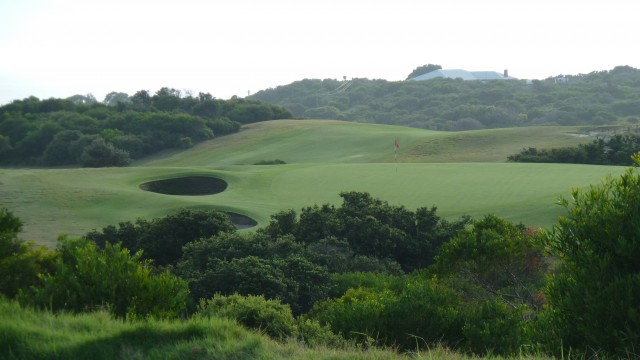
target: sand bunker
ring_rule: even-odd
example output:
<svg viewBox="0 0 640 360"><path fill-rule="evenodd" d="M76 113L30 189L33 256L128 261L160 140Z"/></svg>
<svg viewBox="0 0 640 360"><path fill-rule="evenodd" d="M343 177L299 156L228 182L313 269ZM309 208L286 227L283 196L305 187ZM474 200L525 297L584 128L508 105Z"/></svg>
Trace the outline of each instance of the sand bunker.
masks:
<svg viewBox="0 0 640 360"><path fill-rule="evenodd" d="M227 187L227 182L219 178L204 176L190 176L186 177L182 177L159 180L149 182L141 184L140 187L142 190L170 195L177 195L196 196L217 194L223 192Z"/></svg>
<svg viewBox="0 0 640 360"><path fill-rule="evenodd" d="M233 224L239 229L245 229L253 227L257 225L257 222L251 218L244 215L239 214L230 212L226 212Z"/></svg>
<svg viewBox="0 0 640 360"><path fill-rule="evenodd" d="M180 177L153 181L141 184L140 187L142 190L169 195L197 196L218 194L224 191L227 187L227 183L223 180L218 178L205 176L189 176L187 177ZM257 225L256 221L244 215L230 212L225 212L238 229L245 229L253 227Z"/></svg>

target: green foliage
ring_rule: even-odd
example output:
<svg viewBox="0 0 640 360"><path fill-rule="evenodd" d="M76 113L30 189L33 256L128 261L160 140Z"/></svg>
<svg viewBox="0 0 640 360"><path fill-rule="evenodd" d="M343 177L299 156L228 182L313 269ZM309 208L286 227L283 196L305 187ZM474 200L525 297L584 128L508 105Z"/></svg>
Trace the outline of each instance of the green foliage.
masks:
<svg viewBox="0 0 640 360"><path fill-rule="evenodd" d="M435 79L424 81L396 81L357 79L349 80L349 86L343 89L344 82L330 79L306 79L282 86L257 92L247 98L285 106L291 110L294 116L320 119L327 118L385 124L402 125L435 130L452 130L456 131L470 129L541 125L599 125L631 122L638 114L640 90L640 70L625 66L620 66L611 70L567 77L570 81L560 84L553 78L532 81L464 81L457 79ZM417 68L410 74L409 78L438 69L438 65L429 64Z"/></svg>
<svg viewBox="0 0 640 360"><path fill-rule="evenodd" d="M308 316L330 326L334 332L354 341L369 341L373 340L375 344L396 347L407 351L416 349L416 339L420 339L418 348L442 345L474 354L490 354L513 355L518 353L522 346L530 344L525 331L526 323L521 309L511 307L499 301L476 302L466 298L464 292L434 278L428 279L422 274L415 274L404 278L395 279L383 288L352 288L339 298L317 303L310 312Z"/></svg>
<svg viewBox="0 0 640 360"><path fill-rule="evenodd" d="M274 215L271 222L263 231L271 236L291 234L299 241L317 250L317 259L337 270L344 259L343 271L374 271L388 268L392 272L396 267L390 262L396 262L407 272L431 264L441 245L448 240L470 220L466 217L454 222L449 222L436 215L436 208L421 208L414 212L408 210L401 206L393 206L382 200L373 198L368 192L342 192L343 204L338 208L328 204L304 208L297 221L295 211L286 211ZM353 259L363 264L363 268L354 267ZM340 261L334 261L330 258L333 254L337 255ZM375 264L366 259L377 259Z"/></svg>
<svg viewBox="0 0 640 360"><path fill-rule="evenodd" d="M454 239L443 245L442 250L438 256L433 270L440 276L454 276L469 282L483 291L473 295L479 300L501 301L513 307L525 305L535 308L540 307L540 294L548 268L542 256L542 245L541 240L542 232L516 225L492 215L487 215L483 218L473 222L473 227L462 230Z"/></svg>
<svg viewBox="0 0 640 360"><path fill-rule="evenodd" d="M326 268L315 264L302 256L302 248L289 238L281 238L274 241L261 235L220 234L220 235L192 242L184 246L184 253L176 268L176 273L187 281L195 299L209 298L218 293L225 295L236 293L243 295L263 295L269 299L280 299L291 307L295 314L299 314L309 309L316 301L325 297L328 291L328 274Z"/></svg>
<svg viewBox="0 0 640 360"><path fill-rule="evenodd" d="M235 231L235 227L226 214L212 210L199 210L181 209L164 217L151 220L138 219L135 223L126 222L119 223L118 227L112 226L105 227L102 231L92 231L85 236L103 248L107 244L114 245L120 243L133 252L143 251L143 259L152 259L155 265L164 266L176 263L182 255L182 248L187 244L198 239L213 236L219 233Z"/></svg>
<svg viewBox="0 0 640 360"><path fill-rule="evenodd" d="M141 253L131 255L129 250L117 245L107 244L102 251L93 243L86 240L61 238L54 272L41 276L41 283L22 293L20 297L21 302L54 311L92 311L105 308L118 317L177 317L185 311L189 297L187 286L185 282L166 272L154 275L149 262L141 260Z"/></svg>
<svg viewBox="0 0 640 360"><path fill-rule="evenodd" d="M604 165L632 165L631 157L635 154L640 147L640 135L634 134L616 134L607 139L597 139L588 144L581 144L576 147L554 148L548 150L533 148L525 148L519 153L508 157L508 161L519 162L556 163L574 163Z"/></svg>
<svg viewBox="0 0 640 360"><path fill-rule="evenodd" d="M420 66L415 69L407 76L406 80L408 80L421 75L424 74L437 70L442 69L442 66L438 65L430 64L426 65L424 65Z"/></svg>
<svg viewBox="0 0 640 360"><path fill-rule="evenodd" d="M551 323L555 335L563 340L564 347L586 352L601 351L614 356L626 356L630 353L637 354L640 337L640 247L640 179L637 168L630 168L619 177L608 177L600 186L592 186L585 190L577 189L572 191L571 200L563 199L561 203L567 210L567 215L560 218L547 239L547 245L552 253L561 259L561 266L548 283L547 298L551 307ZM636 155L633 160L640 165L640 156Z"/></svg>
<svg viewBox="0 0 640 360"><path fill-rule="evenodd" d="M102 138L98 138L86 147L80 157L80 162L83 167L99 167L122 166L126 166L130 164L131 160L128 153L123 150L115 148L112 144L105 142Z"/></svg>
<svg viewBox="0 0 640 360"><path fill-rule="evenodd" d="M462 331L465 341L463 348L466 351L477 354L494 354L517 355L523 347L523 345L528 345L530 340L526 339L525 325L522 319L523 313L519 308L514 309L502 302L498 301L486 301L474 307L472 307L467 316Z"/></svg>
<svg viewBox="0 0 640 360"><path fill-rule="evenodd" d="M227 295L215 295L210 299L201 301L198 307L197 316L220 317L229 318L235 320L240 324L248 328L258 330L265 333L271 337L278 340L284 340L288 338L297 336L297 329L296 322L290 308L286 305L282 304L279 300L268 300L263 296L242 296L237 294Z"/></svg>
<svg viewBox="0 0 640 360"><path fill-rule="evenodd" d="M55 256L44 247L38 246L32 242L25 242L18 238L18 234L22 227L22 223L20 219L16 217L6 208L0 208L0 294L10 298L15 297L21 289L26 289L38 283L39 277L52 271L54 267Z"/></svg>
<svg viewBox="0 0 640 360"><path fill-rule="evenodd" d="M236 359L240 360L273 359L405 359L406 357L393 351L373 349L365 351L336 343L340 348L323 346L330 343L330 335L317 333L317 323L310 321L301 322L299 328L301 333L314 335L307 341L290 341L282 344L248 330L230 320L217 317L194 317L187 319L165 320L152 319L125 321L114 319L107 312L97 312L86 314L53 313L20 306L16 303L0 299L0 353L3 359L35 360L40 359L93 359L97 360L126 359ZM445 349L432 349L434 354L447 354ZM314 343L317 338L320 342Z"/></svg>
<svg viewBox="0 0 640 360"><path fill-rule="evenodd" d="M0 163L4 164L57 166L81 164L85 166L125 166L132 160L169 148L187 148L198 142L213 138L214 133L221 135L237 132L244 123L292 117L291 113L279 106L241 99L227 100L217 100L208 94L201 94L197 97L185 96L178 90L164 87L153 95L143 89L130 97L124 93L111 92L105 97L104 104L99 103L91 96L76 95L66 100L58 99L40 100L34 97L15 101L0 108L0 151L3 155Z"/></svg>

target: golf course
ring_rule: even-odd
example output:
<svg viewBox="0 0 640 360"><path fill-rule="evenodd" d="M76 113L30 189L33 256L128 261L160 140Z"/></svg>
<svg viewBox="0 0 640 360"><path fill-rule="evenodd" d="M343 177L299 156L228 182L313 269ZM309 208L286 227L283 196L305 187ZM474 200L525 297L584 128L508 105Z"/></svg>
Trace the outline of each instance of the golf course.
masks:
<svg viewBox="0 0 640 360"><path fill-rule="evenodd" d="M0 170L0 190L3 204L24 221L22 238L52 247L60 233L78 237L91 230L139 218L152 219L182 208L215 209L253 219L258 227L265 225L273 214L281 210L301 208L324 203L339 204L342 191L365 191L382 200L411 209L436 206L443 217L455 219L463 215L478 217L491 213L512 221L544 228L552 226L564 209L556 204L559 197L569 195L571 189L598 183L608 175L619 175L624 167L563 164L527 164L506 162L506 157L526 147L547 148L578 145L592 140L581 128L556 126L513 128L456 132L442 132L396 126L324 120L274 120L247 125L238 133L216 137L185 150L171 150L138 160L128 167L94 168L4 168ZM187 179L191 177L202 179L213 178L221 190L196 194L166 193L150 190L147 184L172 179ZM396 149L393 142L397 139L400 147Z"/></svg>

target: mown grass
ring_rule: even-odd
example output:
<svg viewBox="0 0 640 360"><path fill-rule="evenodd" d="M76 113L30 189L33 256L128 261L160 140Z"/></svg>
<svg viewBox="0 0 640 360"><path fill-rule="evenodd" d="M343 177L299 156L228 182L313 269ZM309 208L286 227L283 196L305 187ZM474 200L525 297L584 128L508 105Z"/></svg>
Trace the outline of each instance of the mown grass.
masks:
<svg viewBox="0 0 640 360"><path fill-rule="evenodd" d="M410 359L418 358L437 359L471 359L478 358L453 352L441 347L417 347L415 352L400 354L393 350L369 348L365 350L354 347L340 349L321 347L309 348L294 339L283 343L276 342L261 334L244 329L231 320L216 318L192 318L188 320L139 320L125 321L112 319L106 311L73 315L64 313L55 315L46 311L24 309L16 303L0 299L0 358L9 360L74 359L231 359ZM522 356L523 359L545 359L541 356Z"/></svg>
<svg viewBox="0 0 640 360"><path fill-rule="evenodd" d="M384 163L397 161L401 163L408 162L428 163L433 162L505 162L508 156L516 153L525 147L547 148L571 146L592 141L589 137L576 136L584 130L580 127L564 127L556 126L498 129L458 132L439 132L398 126L378 125L328 120L278 120L246 125L240 133L202 143L189 150L162 154L142 160L136 165L159 166L215 166L252 164L265 159L280 159L288 163ZM393 146L394 139L398 139L401 148L395 154Z"/></svg>
<svg viewBox="0 0 640 360"><path fill-rule="evenodd" d="M545 227L551 226L563 209L555 204L559 196L568 195L571 188L597 183L607 175L621 173L622 167L546 164L520 164L491 161L499 153L509 153L511 148L527 146L531 142L557 143L582 138L566 135L580 129L557 127L502 129L460 133L445 133L400 127L331 121L273 121L251 125L238 134L217 138L188 150L147 159L127 168L79 169L0 169L0 206L6 206L25 222L23 238L54 247L58 233L79 236L91 230L124 221L162 216L180 208L213 208L249 216L264 225L275 212L318 204L340 202L339 193L343 191L366 191L383 200L412 209L437 206L441 216L456 218L465 214L477 217L490 213L524 224ZM223 193L203 196L186 196L166 195L143 191L138 185L149 181L191 175L217 176L228 182L229 186ZM268 166L250 165L262 159L282 159L287 164ZM393 145L395 137L402 143L395 163ZM468 163L455 160L470 159Z"/></svg>

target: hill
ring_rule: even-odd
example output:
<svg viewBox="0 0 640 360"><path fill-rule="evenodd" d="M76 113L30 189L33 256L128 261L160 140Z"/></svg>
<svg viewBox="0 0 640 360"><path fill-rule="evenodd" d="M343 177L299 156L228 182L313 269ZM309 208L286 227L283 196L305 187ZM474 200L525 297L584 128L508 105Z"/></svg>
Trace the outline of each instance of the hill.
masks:
<svg viewBox="0 0 640 360"><path fill-rule="evenodd" d="M140 217L153 218L181 208L212 208L249 216L262 225L277 211L339 201L340 191L366 191L393 204L401 204L410 209L435 205L443 216L456 218L464 214L479 216L491 212L511 220L539 226L550 226L561 211L555 204L558 196L569 193L570 189L598 182L608 174L618 174L622 168L602 166L503 163L512 149L525 145L535 146L578 143L587 138L571 136L581 129L573 127L521 128L450 133L400 127L332 121L272 121L249 125L238 133L201 143L188 150L176 151L144 159L127 168L1 169L3 204L25 221L23 237L53 246L59 232L81 235L92 229ZM150 181L195 175L221 178L229 184L225 191L216 195L194 196L165 195L142 190L139 186ZM284 165L252 165L259 160L283 159ZM401 145L394 164L393 140L397 138Z"/></svg>
<svg viewBox="0 0 640 360"><path fill-rule="evenodd" d="M354 79L346 81L306 79L282 86L258 92L247 98L284 106L297 117L319 119L326 118L384 124L400 125L437 130L468 130L520 126L547 125L597 125L627 123L637 123L640 112L640 70L626 66L620 66L608 71L530 81L464 81L460 79L434 79L426 81L397 81Z"/></svg>

